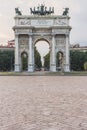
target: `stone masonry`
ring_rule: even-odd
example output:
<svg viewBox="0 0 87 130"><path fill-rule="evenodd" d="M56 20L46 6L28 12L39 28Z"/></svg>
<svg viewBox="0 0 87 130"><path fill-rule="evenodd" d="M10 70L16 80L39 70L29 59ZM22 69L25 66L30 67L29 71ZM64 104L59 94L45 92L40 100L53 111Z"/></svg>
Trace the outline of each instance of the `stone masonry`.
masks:
<svg viewBox="0 0 87 130"><path fill-rule="evenodd" d="M87 130L87 77L82 76L84 77L78 76L80 77L76 77L69 76L71 77L65 76L13 76L15 77L9 76L0 76L0 130Z"/></svg>

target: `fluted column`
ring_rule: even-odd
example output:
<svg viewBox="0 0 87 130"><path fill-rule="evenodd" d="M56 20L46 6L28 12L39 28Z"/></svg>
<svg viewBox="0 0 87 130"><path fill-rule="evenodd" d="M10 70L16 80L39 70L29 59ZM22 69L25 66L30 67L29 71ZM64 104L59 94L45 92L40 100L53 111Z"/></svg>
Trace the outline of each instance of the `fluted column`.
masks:
<svg viewBox="0 0 87 130"><path fill-rule="evenodd" d="M69 52L69 34L66 34L66 50L65 63L65 69L64 67L65 72L70 72L70 65Z"/></svg>
<svg viewBox="0 0 87 130"><path fill-rule="evenodd" d="M51 60L50 67L50 71L55 72L56 72L56 58L55 45L55 35L53 35L52 38L52 44L51 48L52 46L51 51Z"/></svg>
<svg viewBox="0 0 87 130"><path fill-rule="evenodd" d="M19 46L18 39L18 35L15 34L15 72L20 72L20 63L19 50Z"/></svg>
<svg viewBox="0 0 87 130"><path fill-rule="evenodd" d="M29 35L29 53L28 66L28 72L33 72L34 70L33 55L33 50L32 39L32 35Z"/></svg>

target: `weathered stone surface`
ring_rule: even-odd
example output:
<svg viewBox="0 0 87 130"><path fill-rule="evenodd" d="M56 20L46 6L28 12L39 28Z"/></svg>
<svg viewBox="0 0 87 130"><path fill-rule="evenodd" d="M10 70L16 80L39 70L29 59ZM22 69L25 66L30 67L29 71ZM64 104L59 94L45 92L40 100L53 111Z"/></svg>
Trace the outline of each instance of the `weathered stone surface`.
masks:
<svg viewBox="0 0 87 130"><path fill-rule="evenodd" d="M15 25L13 28L13 29L15 33L15 72L18 72L23 71L22 66L23 66L21 54L25 52L27 53L28 58L28 62L27 64L28 68L28 72L33 72L34 70L34 52L34 48L35 44L39 41L44 41L48 42L49 46L50 58L50 71L55 72L56 72L57 68L59 67L66 72L68 72L70 71L69 54L69 44L70 46L69 40L69 36L71 28L69 24L69 20L70 18L69 16L57 15L42 15L44 16L38 15L29 15L31 16L23 15L16 15L15 20ZM61 67L56 65L56 56L57 52L61 52L63 54L63 58L61 59L64 59L62 63Z"/></svg>
<svg viewBox="0 0 87 130"><path fill-rule="evenodd" d="M53 77L47 76L22 76L18 77L16 76L14 77L10 76L2 77L1 75L0 80L0 130L87 130L87 77L80 77L82 76L77 77L51 76Z"/></svg>

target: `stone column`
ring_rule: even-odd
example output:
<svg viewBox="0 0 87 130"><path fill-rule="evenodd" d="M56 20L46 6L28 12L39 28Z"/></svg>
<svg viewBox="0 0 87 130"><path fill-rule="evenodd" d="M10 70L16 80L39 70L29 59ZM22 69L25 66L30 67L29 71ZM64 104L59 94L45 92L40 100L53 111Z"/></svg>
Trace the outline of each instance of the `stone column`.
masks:
<svg viewBox="0 0 87 130"><path fill-rule="evenodd" d="M70 72L70 65L69 52L69 34L66 34L66 50L65 63L65 69L64 67L65 72Z"/></svg>
<svg viewBox="0 0 87 130"><path fill-rule="evenodd" d="M33 57L33 50L32 39L32 35L29 35L29 50L28 63L28 72L33 72L34 70Z"/></svg>
<svg viewBox="0 0 87 130"><path fill-rule="evenodd" d="M18 35L15 34L15 72L20 72L20 63L19 50L19 46L18 39Z"/></svg>
<svg viewBox="0 0 87 130"><path fill-rule="evenodd" d="M35 69L35 63L34 52L34 44L33 46L33 72Z"/></svg>
<svg viewBox="0 0 87 130"><path fill-rule="evenodd" d="M51 58L50 71L55 72L56 72L56 54L55 50L56 52L55 47L55 35L53 35L52 38L52 44L51 48L52 46L51 51L51 56L50 60Z"/></svg>

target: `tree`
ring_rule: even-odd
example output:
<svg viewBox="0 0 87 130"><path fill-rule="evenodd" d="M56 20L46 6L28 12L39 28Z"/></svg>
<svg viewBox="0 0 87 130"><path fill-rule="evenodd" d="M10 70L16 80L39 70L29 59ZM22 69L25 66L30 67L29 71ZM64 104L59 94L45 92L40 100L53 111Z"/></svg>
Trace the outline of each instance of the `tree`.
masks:
<svg viewBox="0 0 87 130"><path fill-rule="evenodd" d="M5 50L7 51L0 50L0 71L10 71L14 69L14 51L13 50L11 51Z"/></svg>
<svg viewBox="0 0 87 130"><path fill-rule="evenodd" d="M21 54L22 62L22 70L27 70L28 68L28 56L26 52L24 52Z"/></svg>
<svg viewBox="0 0 87 130"><path fill-rule="evenodd" d="M45 56L44 57L44 68L48 69L49 71L50 65L50 52Z"/></svg>
<svg viewBox="0 0 87 130"><path fill-rule="evenodd" d="M9 71L14 70L14 50L0 50L0 71ZM35 64L37 68L41 68L42 66L40 53L39 53L36 48L35 46L35 51L34 56L35 60ZM23 70L26 70L28 62L27 59L27 55L26 58L24 54L22 57L23 66Z"/></svg>
<svg viewBox="0 0 87 130"><path fill-rule="evenodd" d="M84 64L87 60L87 52L83 52L75 50L76 51L71 50L70 53L70 66L71 70L79 71L83 71L84 69Z"/></svg>
<svg viewBox="0 0 87 130"><path fill-rule="evenodd" d="M34 54L35 64L35 68L39 68L39 70L42 66L41 58L40 54L36 48L35 46L34 50Z"/></svg>
<svg viewBox="0 0 87 130"><path fill-rule="evenodd" d="M87 71L87 60L84 64L84 70Z"/></svg>

